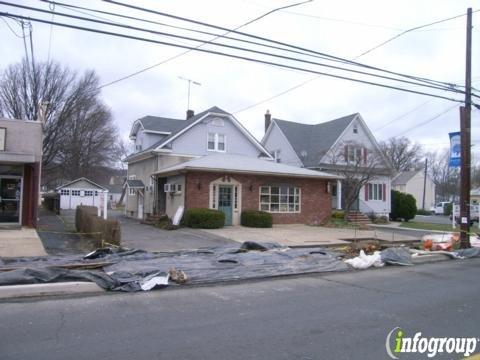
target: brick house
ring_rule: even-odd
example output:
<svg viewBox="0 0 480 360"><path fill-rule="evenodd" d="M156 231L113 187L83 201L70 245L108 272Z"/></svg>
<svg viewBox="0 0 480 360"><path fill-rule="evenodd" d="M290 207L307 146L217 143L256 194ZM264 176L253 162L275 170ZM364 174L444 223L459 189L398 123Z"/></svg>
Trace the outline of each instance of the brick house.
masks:
<svg viewBox="0 0 480 360"><path fill-rule="evenodd" d="M171 218L182 205L185 209L198 207L216 209L226 213L226 226L239 224L242 210L263 210L273 214L274 223L318 223L330 215L331 209L331 182L335 183L339 177L328 173L310 170L275 162L273 157L232 115L216 107L214 107L196 115L189 111L186 120L158 118L150 116L139 119L132 125L131 138L134 142L135 152L125 159L128 165L127 181L125 183L126 215L141 218L154 214L166 214Z"/></svg>

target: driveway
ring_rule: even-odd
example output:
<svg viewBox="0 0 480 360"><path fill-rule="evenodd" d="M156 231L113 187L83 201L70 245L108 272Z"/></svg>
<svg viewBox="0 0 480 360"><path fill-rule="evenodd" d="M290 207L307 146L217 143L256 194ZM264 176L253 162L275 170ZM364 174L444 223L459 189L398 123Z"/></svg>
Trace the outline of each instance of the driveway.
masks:
<svg viewBox="0 0 480 360"><path fill-rule="evenodd" d="M203 230L205 232L240 242L248 241L263 242L276 242L282 245L289 246L329 246L350 244L353 239L376 239L397 242L411 241L418 240L419 238L401 234L392 236L392 233L383 229L367 230L348 229L313 226L298 224L291 224L289 225L275 225L271 228L252 228L240 226L230 226L219 229Z"/></svg>
<svg viewBox="0 0 480 360"><path fill-rule="evenodd" d="M163 230L150 225L142 224L136 219L125 217L121 211L111 211L109 213L109 218L115 218L120 222L121 226L122 245L129 248L136 248L151 251L172 251L190 249L194 249L232 244L237 243L233 240L227 239L218 235L195 229L182 228L175 230Z"/></svg>

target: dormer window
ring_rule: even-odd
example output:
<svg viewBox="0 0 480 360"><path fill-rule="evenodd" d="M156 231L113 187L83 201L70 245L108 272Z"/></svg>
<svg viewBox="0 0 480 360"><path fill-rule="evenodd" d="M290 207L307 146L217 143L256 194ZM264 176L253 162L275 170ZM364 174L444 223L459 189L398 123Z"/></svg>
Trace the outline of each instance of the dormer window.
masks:
<svg viewBox="0 0 480 360"><path fill-rule="evenodd" d="M354 134L358 134L358 126L359 125L355 124L353 126L353 132Z"/></svg>
<svg viewBox="0 0 480 360"><path fill-rule="evenodd" d="M216 133L208 133L208 140L207 147L208 151L226 152L226 137L224 134Z"/></svg>

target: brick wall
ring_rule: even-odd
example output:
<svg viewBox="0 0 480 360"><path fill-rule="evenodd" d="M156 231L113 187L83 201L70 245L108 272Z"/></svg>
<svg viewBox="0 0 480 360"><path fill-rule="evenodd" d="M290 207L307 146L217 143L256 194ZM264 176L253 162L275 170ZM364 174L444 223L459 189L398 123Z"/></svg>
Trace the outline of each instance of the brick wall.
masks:
<svg viewBox="0 0 480 360"><path fill-rule="evenodd" d="M318 223L327 218L331 215L331 194L326 192L326 180L318 179L303 179L291 177L280 177L236 174L203 172L190 172L186 174L185 201L185 208L209 208L209 183L224 176L228 176L242 183L242 210L250 209L259 210L259 188L263 185L283 183L301 188L301 213L272 213L274 223L279 224L297 223L310 224Z"/></svg>

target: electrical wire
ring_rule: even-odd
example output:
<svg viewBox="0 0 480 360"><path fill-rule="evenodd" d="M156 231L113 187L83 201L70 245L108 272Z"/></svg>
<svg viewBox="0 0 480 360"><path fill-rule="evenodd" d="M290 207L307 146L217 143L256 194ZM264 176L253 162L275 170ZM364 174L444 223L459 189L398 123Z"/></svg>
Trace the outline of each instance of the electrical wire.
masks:
<svg viewBox="0 0 480 360"><path fill-rule="evenodd" d="M47 63L51 62L50 61L51 52L51 48L53 32L53 24L51 24L50 27L49 37L48 48L47 59ZM51 20L53 22L55 14L55 4L49 4L49 9L50 9L52 13Z"/></svg>
<svg viewBox="0 0 480 360"><path fill-rule="evenodd" d="M279 58L285 60L295 61L312 65L320 66L338 70L346 71L351 73L365 75L387 80L395 81L408 84L435 89L464 94L462 91L437 85L429 85L412 81L400 79L388 76L380 75L363 71L346 68L297 58L250 49L226 44L220 43L213 43L209 40L209 44L220 47L248 52L261 55ZM102 20L97 20L74 15L66 14L58 11L55 15L91 22L144 32L191 41L202 43L201 46L206 45L205 41L200 39L178 35L163 32L159 32L154 30L141 28L134 26L120 24ZM6 4L24 9L45 13L50 13L50 11L21 5L8 3L0 1L0 4ZM262 18L271 13L270 12L246 23L247 25L257 20Z"/></svg>
<svg viewBox="0 0 480 360"><path fill-rule="evenodd" d="M112 0L102 0L105 2L145 12L176 19L179 20L193 23L199 25L210 27L235 33L244 36L251 37L265 41L271 42L277 44L294 48L298 50L308 51L320 55L327 56L331 59L348 63L354 65L365 67L374 70L382 71L399 76L407 77L412 79L441 84L451 87L457 85L449 83L417 77L387 70L378 68L343 58L312 50L275 40L247 33L234 30L188 18L178 16L133 5L119 2ZM463 14L458 16L464 16Z"/></svg>
<svg viewBox="0 0 480 360"><path fill-rule="evenodd" d="M55 25L80 30L129 39L182 48L194 50L201 52L238 59L257 63L277 66L330 77L371 85L407 92L411 93L439 98L460 103L464 103L464 101L444 96L389 85L364 80L326 73L304 68L252 58L205 49L201 49L183 45L161 41L123 34L115 33L107 31L83 27L65 23L53 22L46 20L14 14L0 12L0 16L11 16L22 19L39 22L47 24L53 23Z"/></svg>
<svg viewBox="0 0 480 360"><path fill-rule="evenodd" d="M15 31L5 19L5 18L1 17L3 18L1 18L3 21L14 35L19 38L23 38L24 36L17 34Z"/></svg>
<svg viewBox="0 0 480 360"><path fill-rule="evenodd" d="M393 137L397 137L402 136L407 133L415 129L425 125L435 120L440 117L449 112L455 108L457 108L457 104L446 109L442 112L425 121L418 124L393 136Z"/></svg>
<svg viewBox="0 0 480 360"><path fill-rule="evenodd" d="M300 83L292 87L286 89L281 92L255 103L245 107L233 112L233 114L237 114L258 106L265 103L277 98L283 95L306 85L311 82L320 78L319 76L307 80ZM398 33L398 36L393 37L356 56L353 60L356 60L365 55L379 48L383 44L382 46L388 43L401 36ZM403 31L402 35L412 31L416 28L422 28L427 26L428 24L419 26ZM480 11L477 10L473 12ZM473 106L478 106L477 104Z"/></svg>

